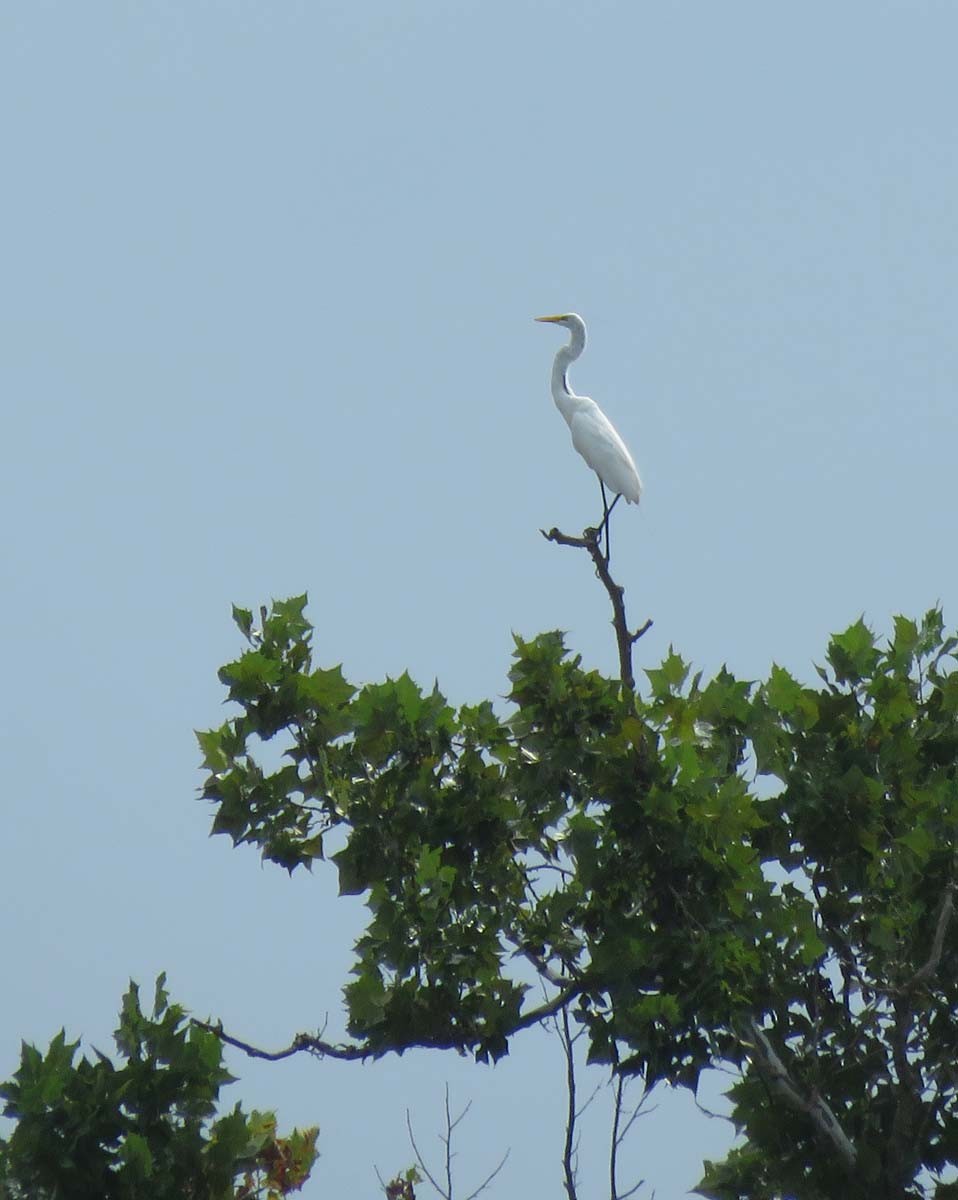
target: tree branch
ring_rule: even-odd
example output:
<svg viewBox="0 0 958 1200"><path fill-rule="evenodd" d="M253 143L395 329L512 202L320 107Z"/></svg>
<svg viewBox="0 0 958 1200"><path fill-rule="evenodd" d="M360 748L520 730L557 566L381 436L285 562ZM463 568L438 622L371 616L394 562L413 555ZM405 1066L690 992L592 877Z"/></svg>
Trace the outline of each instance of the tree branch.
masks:
<svg viewBox="0 0 958 1200"><path fill-rule="evenodd" d="M368 1047L360 1046L337 1045L325 1041L318 1036L305 1033L300 1033L295 1036L289 1046L279 1051L265 1051L241 1040L225 1032L221 1021L214 1023L202 1021L194 1017L190 1019L193 1025L217 1036L221 1041L242 1051L250 1057L270 1061L280 1061L304 1050L320 1057L328 1057L346 1061L365 1059L373 1053Z"/></svg>
<svg viewBox="0 0 958 1200"><path fill-rule="evenodd" d="M610 1171L610 1200L628 1200L644 1186L645 1180L640 1179L624 1192L619 1190L617 1179L618 1173L618 1153L632 1127L641 1115L645 1114L645 1104L650 1092L646 1086L641 1097L623 1122L624 1100L627 1078L621 1074L616 1074L613 1083L614 1093L612 1134L611 1138L609 1167ZM614 1058L617 1064L618 1055L616 1051Z"/></svg>
<svg viewBox="0 0 958 1200"><path fill-rule="evenodd" d="M743 1044L762 1076L766 1078L772 1091L781 1097L789 1107L808 1116L819 1133L835 1150L844 1169L850 1174L856 1170L858 1159L857 1151L843 1130L827 1102L814 1089L806 1095L793 1080L765 1034L754 1019L750 1019L749 1026L754 1041L743 1040Z"/></svg>
<svg viewBox="0 0 958 1200"><path fill-rule="evenodd" d="M429 1170L416 1142L412 1126L410 1113L407 1108L406 1117L407 1133L418 1165L427 1179L439 1196L447 1200L451 1200L451 1182L449 1192L444 1192Z"/></svg>
<svg viewBox="0 0 958 1200"><path fill-rule="evenodd" d="M455 1156L452 1147L452 1138L457 1127L469 1112L472 1101L468 1102L460 1114L453 1118L451 1113L448 1082L445 1087L445 1134L438 1135L444 1146L445 1189L442 1188L430 1171L416 1142L412 1126L410 1111L406 1110L407 1133L418 1165L427 1180L443 1200L453 1200L453 1182L452 1161ZM475 1200L492 1182L501 1171L509 1157L510 1149L507 1149L497 1165L476 1188L467 1196L465 1200Z"/></svg>
<svg viewBox="0 0 958 1200"><path fill-rule="evenodd" d="M575 1159L576 1153L576 1140L575 1136L577 1115L576 1102L576 1078L573 1040L571 1034L567 1010L563 1009L560 1035L566 1060L567 1116L562 1162L567 1200L577 1200Z"/></svg>
<svg viewBox="0 0 958 1200"><path fill-rule="evenodd" d="M267 1061L280 1061L304 1051L320 1057L328 1057L343 1061L363 1060L389 1050L410 1049L414 1046L431 1049L462 1049L482 1043L480 1037L421 1039L407 1044L375 1049L367 1045L339 1045L325 1041L319 1036L303 1032L294 1036L289 1046L277 1051L264 1050L227 1033L220 1022L206 1022L194 1017L190 1019L193 1025L215 1035L223 1042L241 1051L250 1057ZM577 981L562 989L550 1000L524 1013L502 1032L506 1037L540 1022L554 1015L585 989L585 981Z"/></svg>
<svg viewBox="0 0 958 1200"><path fill-rule="evenodd" d="M629 692L635 692L635 682L632 662L632 647L652 626L651 617L635 632L629 631L624 604L624 588L613 580L608 565L600 548L600 530L593 527L586 528L581 537L568 536L554 527L549 531L539 530L547 540L562 545L586 550L592 559L597 575L608 593L613 609L613 626L615 631L620 665L620 678L623 685Z"/></svg>
<svg viewBox="0 0 958 1200"><path fill-rule="evenodd" d="M897 1077L897 1097L889 1142L889 1161L901 1180L914 1170L915 1160L916 1129L922 1122L925 1087L920 1058L913 1058L910 1044L914 1033L916 993L920 986L930 981L937 973L943 951L945 936L953 914L955 881L951 879L942 894L931 948L927 959L895 997L893 1006L894 1022L891 1034L891 1051Z"/></svg>
<svg viewBox="0 0 958 1200"><path fill-rule="evenodd" d="M941 902L932 945L928 959L918 970L906 986L906 992L912 992L921 984L927 981L937 972L943 951L944 941L948 926L953 915L954 907L955 881L951 880L946 887Z"/></svg>

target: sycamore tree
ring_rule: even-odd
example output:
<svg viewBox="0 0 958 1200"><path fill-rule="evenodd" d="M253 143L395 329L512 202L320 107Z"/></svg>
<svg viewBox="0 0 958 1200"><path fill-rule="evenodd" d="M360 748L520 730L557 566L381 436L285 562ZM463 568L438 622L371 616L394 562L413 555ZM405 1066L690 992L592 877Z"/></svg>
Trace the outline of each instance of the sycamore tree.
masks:
<svg viewBox="0 0 958 1200"><path fill-rule="evenodd" d="M652 1088L661 1080L695 1090L702 1070L719 1065L734 1074L729 1096L740 1142L722 1163L705 1162L700 1194L723 1199L957 1197L958 1124L955 1120L958 982L954 911L958 809L958 675L951 670L957 644L934 609L919 622L898 617L890 641L878 640L861 620L830 640L813 687L775 666L762 683L738 680L725 669L706 681L673 651L636 691L632 663L633 645L649 625L633 631L593 529L576 539L552 530L550 540L587 551L612 603L620 670L613 678L586 668L558 632L516 640L506 712L486 700L456 708L407 676L357 686L337 666L317 664L304 596L233 614L247 647L219 672L235 715L199 737L207 773L203 795L216 807L212 828L290 872L332 859L342 894L364 896L369 915L344 992L348 1040L299 1032L283 1050L263 1051L216 1024L207 1028L248 1052L278 1058L301 1052L358 1060L427 1045L498 1059L527 1028L558 1018L587 1039L589 1060Z"/></svg>
<svg viewBox="0 0 958 1200"><path fill-rule="evenodd" d="M497 1060L531 1027L552 1021L562 1030L571 1066L575 1039L621 1085L631 1079L696 1089L701 1071L718 1065L733 1075L729 1099L740 1141L722 1163L705 1162L699 1192L717 1200L958 1198L956 872L958 805L958 638L947 635L937 609L918 622L898 617L890 640L877 639L861 620L830 640L813 686L774 666L764 682L740 681L725 669L706 681L674 651L635 688L632 650L649 623L634 631L593 529L576 539L552 530L550 540L586 551L611 601L619 668L613 677L586 668L557 632L516 640L506 711L485 700L456 708L407 676L359 686L316 660L304 596L233 614L246 648L220 671L234 713L221 727L199 734L215 830L290 872L332 861L343 894L364 896L369 914L344 991L348 1037L338 1042L304 1031L279 1051L254 1047L218 1023L190 1020L159 981L151 1017L143 1013L135 986L123 1001L115 1062L100 1052L90 1061L60 1034L45 1053L25 1045L18 1073L0 1089L14 1131L0 1143L0 1198L281 1197L302 1185L316 1156L315 1129L279 1138L273 1116L234 1110L217 1119L224 1042L269 1059L300 1053L359 1060L426 1045ZM390 1200L414 1200L421 1176L415 1168L382 1187ZM564 1190L576 1200L571 1127L566 1132ZM634 1193L618 1185L613 1151L609 1200Z"/></svg>

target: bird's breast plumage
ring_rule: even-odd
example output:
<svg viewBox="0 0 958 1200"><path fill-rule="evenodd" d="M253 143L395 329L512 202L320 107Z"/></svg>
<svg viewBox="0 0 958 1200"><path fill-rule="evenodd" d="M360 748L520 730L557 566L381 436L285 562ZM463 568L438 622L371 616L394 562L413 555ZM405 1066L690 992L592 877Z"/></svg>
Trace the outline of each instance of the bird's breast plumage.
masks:
<svg viewBox="0 0 958 1200"><path fill-rule="evenodd" d="M592 400L580 405L569 421L573 444L583 458L607 487L630 503L638 503L641 495L641 480L629 450L609 420Z"/></svg>

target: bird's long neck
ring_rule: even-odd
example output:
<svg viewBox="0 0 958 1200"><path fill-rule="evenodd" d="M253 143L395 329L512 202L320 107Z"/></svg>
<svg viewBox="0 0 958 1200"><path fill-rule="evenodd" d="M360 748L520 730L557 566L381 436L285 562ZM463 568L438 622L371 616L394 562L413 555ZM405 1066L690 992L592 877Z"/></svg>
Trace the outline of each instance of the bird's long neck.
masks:
<svg viewBox="0 0 958 1200"><path fill-rule="evenodd" d="M585 344L584 331L573 330L570 342L559 349L555 357L552 373L551 388L554 401L567 422L571 422L572 417L581 405L582 397L577 396L569 383L568 374L569 366L582 354Z"/></svg>

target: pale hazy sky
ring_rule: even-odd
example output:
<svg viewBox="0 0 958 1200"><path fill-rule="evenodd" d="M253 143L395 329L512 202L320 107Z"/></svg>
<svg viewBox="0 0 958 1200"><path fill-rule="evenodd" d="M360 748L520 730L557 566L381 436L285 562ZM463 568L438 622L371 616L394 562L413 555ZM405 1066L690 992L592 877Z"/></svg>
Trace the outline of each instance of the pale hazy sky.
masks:
<svg viewBox="0 0 958 1200"><path fill-rule="evenodd" d="M21 1036L44 1045L60 1026L107 1049L125 983L167 970L174 998L266 1046L326 1020L334 1038L361 904L337 899L333 869L292 879L208 834L192 731L223 720L216 669L240 649L228 608L309 590L319 659L361 682L405 669L460 701L504 694L512 634L562 627L587 663L615 668L605 597L578 554L545 544L539 526L577 530L597 517L598 493L547 393L557 331L532 324L534 314L575 308L589 320L591 340L572 382L603 405L631 446L647 487L641 508L615 512L615 563L636 620L655 617L636 666L656 665L670 643L700 666L756 678L776 660L808 679L830 633L864 614L879 629L941 601L955 624L956 278L958 255L955 55L958 9L950 2L745 3L312 1L30 3L0 4L0 107L3 113L0 498L6 515L2 702L4 983L0 993L0 1079L15 1069ZM282 1125L320 1123L322 1156L306 1196L377 1196L374 1162L386 1175L408 1164L404 1109L434 1150L444 1082L474 1107L460 1143L463 1193L511 1146L493 1196L560 1195L561 1061L546 1035L531 1035L494 1071L442 1054L414 1054L373 1067L301 1060L270 1067L231 1059L241 1079L224 1102L277 1107ZM631 1139L631 1162L665 1200L683 1195L730 1133L668 1094ZM582 1200L606 1196L600 1113L583 1147Z"/></svg>

